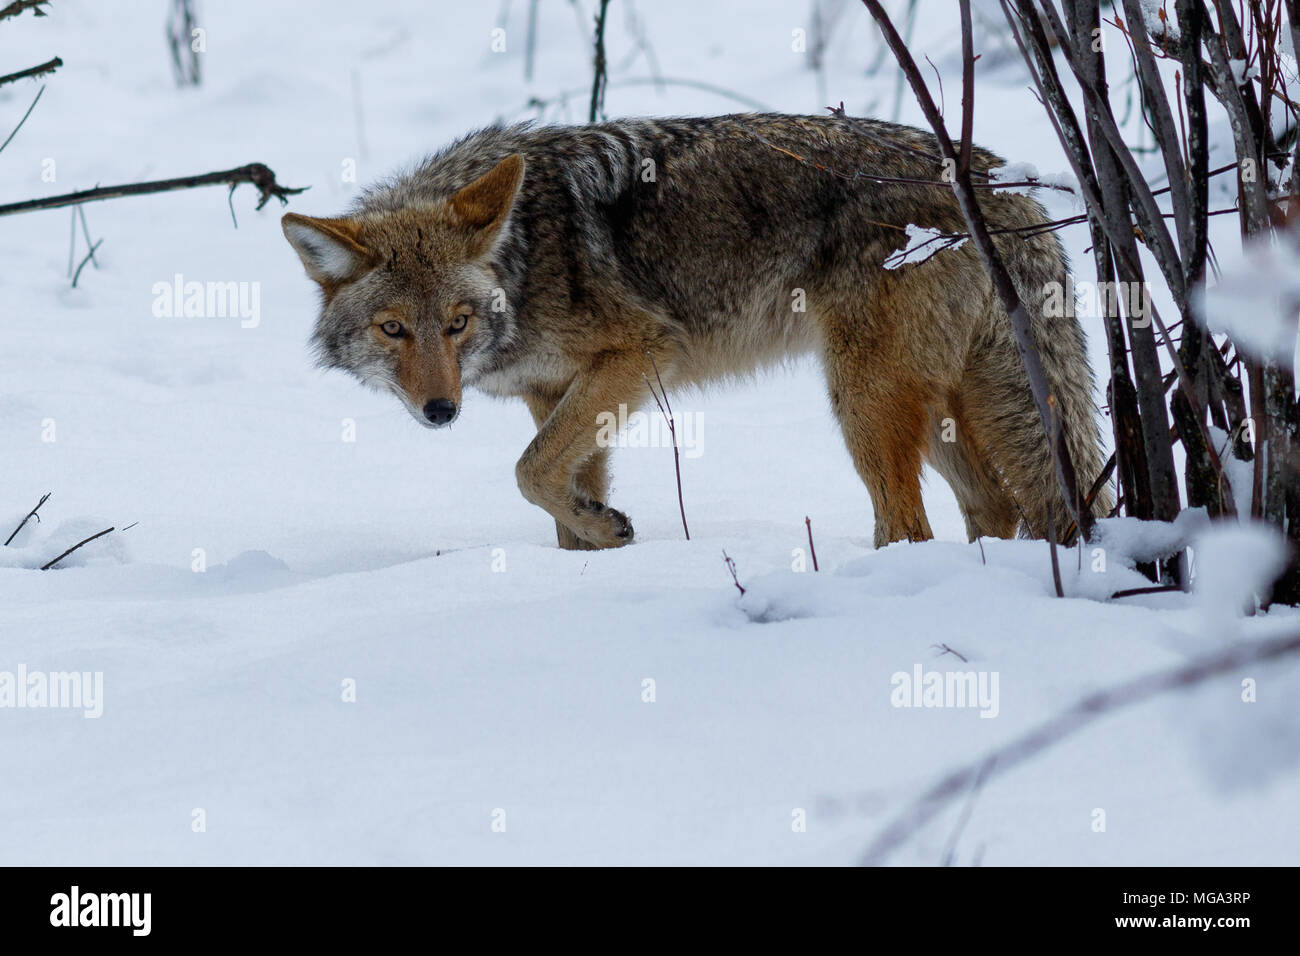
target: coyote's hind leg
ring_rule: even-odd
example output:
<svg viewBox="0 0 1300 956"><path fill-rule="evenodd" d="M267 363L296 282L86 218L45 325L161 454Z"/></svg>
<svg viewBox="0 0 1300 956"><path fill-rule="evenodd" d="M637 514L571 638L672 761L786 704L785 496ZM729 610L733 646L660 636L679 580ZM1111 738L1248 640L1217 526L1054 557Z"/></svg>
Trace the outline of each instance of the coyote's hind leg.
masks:
<svg viewBox="0 0 1300 956"><path fill-rule="evenodd" d="M874 541L876 548L897 540L928 540L934 537L922 504L920 481L923 455L927 449L931 426L928 390L906 374L891 374L890 365L858 346L852 330L837 330L832 324L827 333L828 346L824 359L832 406L857 472L868 488L875 512Z"/></svg>

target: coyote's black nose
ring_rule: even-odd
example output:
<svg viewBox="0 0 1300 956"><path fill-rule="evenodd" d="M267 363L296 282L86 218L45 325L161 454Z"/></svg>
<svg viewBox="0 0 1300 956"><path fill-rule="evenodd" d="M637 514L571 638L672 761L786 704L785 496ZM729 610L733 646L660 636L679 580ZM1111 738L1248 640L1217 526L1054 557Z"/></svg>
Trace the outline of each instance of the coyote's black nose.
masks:
<svg viewBox="0 0 1300 956"><path fill-rule="evenodd" d="M444 425L448 423L456 416L457 408L455 403L446 399L437 399L427 402L423 409L424 416L432 423L436 425Z"/></svg>

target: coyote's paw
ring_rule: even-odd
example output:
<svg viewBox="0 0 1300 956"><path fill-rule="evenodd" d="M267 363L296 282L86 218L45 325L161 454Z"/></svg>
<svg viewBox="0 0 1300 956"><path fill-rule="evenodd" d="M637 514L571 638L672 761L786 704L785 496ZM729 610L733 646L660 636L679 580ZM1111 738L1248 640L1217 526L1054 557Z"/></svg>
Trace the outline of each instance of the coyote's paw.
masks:
<svg viewBox="0 0 1300 956"><path fill-rule="evenodd" d="M620 511L608 507L599 501L580 500L575 503L573 510L574 520L572 529L581 543L577 544L578 549L599 549L620 547L631 542L634 536L634 530L628 517Z"/></svg>

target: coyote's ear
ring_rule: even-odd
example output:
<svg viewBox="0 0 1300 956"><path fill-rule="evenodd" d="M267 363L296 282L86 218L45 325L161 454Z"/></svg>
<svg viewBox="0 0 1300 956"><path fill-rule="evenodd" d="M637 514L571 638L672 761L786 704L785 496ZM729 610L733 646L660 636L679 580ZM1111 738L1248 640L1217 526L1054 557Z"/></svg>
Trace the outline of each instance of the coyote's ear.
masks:
<svg viewBox="0 0 1300 956"><path fill-rule="evenodd" d="M452 196L449 202L450 209L462 222L478 234L477 238L486 247L494 240L510 212L524 177L525 165L522 155L514 154L499 162L493 169Z"/></svg>
<svg viewBox="0 0 1300 956"><path fill-rule="evenodd" d="M355 220L344 218L312 218L293 213L282 216L282 226L285 236L298 254L309 276L322 285L336 285L359 276L370 262L373 254L359 243L360 223Z"/></svg>

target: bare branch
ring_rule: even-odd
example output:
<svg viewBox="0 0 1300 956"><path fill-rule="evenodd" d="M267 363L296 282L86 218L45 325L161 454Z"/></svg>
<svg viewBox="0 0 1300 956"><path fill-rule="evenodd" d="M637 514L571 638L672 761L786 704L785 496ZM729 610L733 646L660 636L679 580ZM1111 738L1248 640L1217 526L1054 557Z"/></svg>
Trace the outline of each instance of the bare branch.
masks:
<svg viewBox="0 0 1300 956"><path fill-rule="evenodd" d="M86 202L171 191L220 184L228 185L232 188L245 183L254 185L259 190L260 198L256 208L262 209L271 198L278 198L282 205L288 202L287 196L303 193L309 187L291 188L281 186L270 169L260 162L229 170L173 179L95 188L74 193L36 199L0 206L0 216L15 214L74 205Z"/></svg>
<svg viewBox="0 0 1300 956"><path fill-rule="evenodd" d="M747 589L742 586L738 579L735 562L729 557L724 549L722 552L724 559L724 563L730 573L734 584L743 598Z"/></svg>
<svg viewBox="0 0 1300 956"><path fill-rule="evenodd" d="M33 11L34 16L43 17L49 15L43 8L51 0L15 0L0 9L0 20L17 16L29 9Z"/></svg>
<svg viewBox="0 0 1300 956"><path fill-rule="evenodd" d="M989 780L1019 765L1111 712L1139 704L1168 691L1195 686L1209 679L1247 665L1267 662L1300 652L1300 635L1294 634L1205 656L1178 667L1140 677L1083 697L1072 706L1013 741L943 777L880 833L862 857L862 865L878 865L923 826L935 817L958 795L968 791L983 774Z"/></svg>
<svg viewBox="0 0 1300 956"><path fill-rule="evenodd" d="M60 67L64 65L62 60L57 56L43 64L10 74L0 76L0 86L15 82L25 78L31 78L51 73Z"/></svg>
<svg viewBox="0 0 1300 956"><path fill-rule="evenodd" d="M589 114L589 122L594 123L600 118L603 111L605 90L607 82L607 64L604 38L607 10L610 0L599 0L599 7L596 15L594 65L594 75Z"/></svg>
<svg viewBox="0 0 1300 956"><path fill-rule="evenodd" d="M52 560L41 567L40 570L48 570L68 556L85 545L117 529L110 527L82 540Z"/></svg>
<svg viewBox="0 0 1300 956"><path fill-rule="evenodd" d="M3 546L8 546L31 518L35 517L38 523L40 522L38 511L52 495L52 493L46 493L41 498L34 508L26 515L5 541Z"/></svg>

